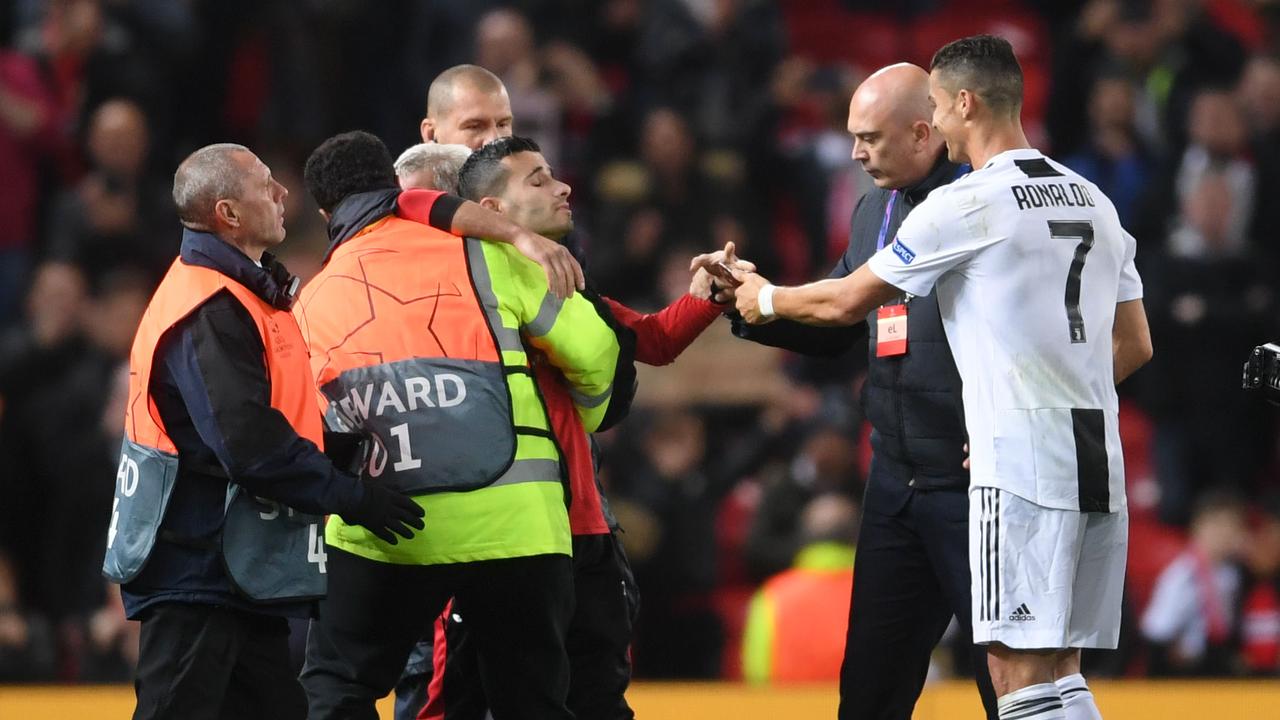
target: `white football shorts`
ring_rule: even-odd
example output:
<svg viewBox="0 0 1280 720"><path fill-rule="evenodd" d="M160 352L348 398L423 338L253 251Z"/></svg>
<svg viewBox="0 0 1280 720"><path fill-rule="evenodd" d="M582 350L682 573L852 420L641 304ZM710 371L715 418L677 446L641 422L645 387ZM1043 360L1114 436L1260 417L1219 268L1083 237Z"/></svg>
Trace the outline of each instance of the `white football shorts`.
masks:
<svg viewBox="0 0 1280 720"><path fill-rule="evenodd" d="M973 636L976 644L997 643L1016 649L1117 648L1128 543L1128 509L1110 513L1088 513L1042 507L1006 491L989 487L970 487L969 555L972 579Z"/></svg>

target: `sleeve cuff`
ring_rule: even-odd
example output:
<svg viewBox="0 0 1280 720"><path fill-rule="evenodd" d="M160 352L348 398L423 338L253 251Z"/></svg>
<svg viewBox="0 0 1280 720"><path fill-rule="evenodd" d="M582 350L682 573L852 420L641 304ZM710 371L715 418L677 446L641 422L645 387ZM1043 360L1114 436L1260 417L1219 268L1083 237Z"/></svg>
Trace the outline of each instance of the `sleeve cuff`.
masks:
<svg viewBox="0 0 1280 720"><path fill-rule="evenodd" d="M448 232L452 231L453 220L458 210L466 200L458 196L450 194L444 194L437 198L431 209L428 223L433 227Z"/></svg>
<svg viewBox="0 0 1280 720"><path fill-rule="evenodd" d="M451 232L454 216L465 200L460 197L434 190L410 189L400 193L397 199L397 205L400 216L411 221L425 224L445 232Z"/></svg>

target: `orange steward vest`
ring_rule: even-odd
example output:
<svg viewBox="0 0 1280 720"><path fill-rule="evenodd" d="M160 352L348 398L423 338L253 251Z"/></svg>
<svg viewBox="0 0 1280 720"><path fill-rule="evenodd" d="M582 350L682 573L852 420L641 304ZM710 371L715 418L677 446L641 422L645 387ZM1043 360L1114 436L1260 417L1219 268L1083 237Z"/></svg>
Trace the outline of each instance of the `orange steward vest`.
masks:
<svg viewBox="0 0 1280 720"><path fill-rule="evenodd" d="M214 270L174 260L142 317L130 354L129 390L125 421L125 435L117 479L103 575L118 583L128 582L139 574L151 553L181 464L175 446L167 433L149 388L157 347L168 332L218 292L228 290L248 312L260 332L271 391L270 405L283 414L297 433L323 449L323 422L311 379L306 346L291 312L276 308L237 281ZM230 478L221 548L233 586L248 598L261 601L315 597L324 594L323 535L317 532L322 519L249 496Z"/></svg>
<svg viewBox="0 0 1280 720"><path fill-rule="evenodd" d="M493 295L488 281L462 239L392 216L375 222L334 250L323 272L306 285L294 310L309 346L313 379L329 403L325 417L333 429L362 433L373 439L366 475L411 494L468 490L524 479L515 460L516 436L507 372L529 372L518 332L506 329L484 299ZM519 353L519 362L504 363L503 352ZM533 476L528 479L555 479L558 474Z"/></svg>

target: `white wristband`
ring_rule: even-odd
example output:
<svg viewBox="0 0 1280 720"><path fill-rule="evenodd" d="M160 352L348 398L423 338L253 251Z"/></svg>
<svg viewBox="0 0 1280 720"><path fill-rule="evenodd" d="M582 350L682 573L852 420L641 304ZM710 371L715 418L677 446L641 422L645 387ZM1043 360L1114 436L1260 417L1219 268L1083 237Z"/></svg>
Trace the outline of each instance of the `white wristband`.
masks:
<svg viewBox="0 0 1280 720"><path fill-rule="evenodd" d="M777 287L771 284L767 284L760 289L757 299L757 304L762 317L766 318L770 318L774 317L773 297Z"/></svg>

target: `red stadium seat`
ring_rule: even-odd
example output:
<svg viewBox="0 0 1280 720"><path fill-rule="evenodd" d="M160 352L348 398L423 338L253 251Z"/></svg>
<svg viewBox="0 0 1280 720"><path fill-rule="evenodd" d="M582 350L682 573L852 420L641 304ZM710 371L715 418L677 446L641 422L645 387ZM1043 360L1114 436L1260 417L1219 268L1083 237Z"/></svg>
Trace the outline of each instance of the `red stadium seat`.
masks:
<svg viewBox="0 0 1280 720"><path fill-rule="evenodd" d="M846 62L870 71L905 59L905 30L891 13L851 12L837 0L788 0L782 3L791 53L822 63Z"/></svg>
<svg viewBox="0 0 1280 720"><path fill-rule="evenodd" d="M1235 36L1248 49L1255 52L1265 49L1267 42L1267 29L1256 8L1244 0L1208 0L1205 4L1206 13L1215 25Z"/></svg>

